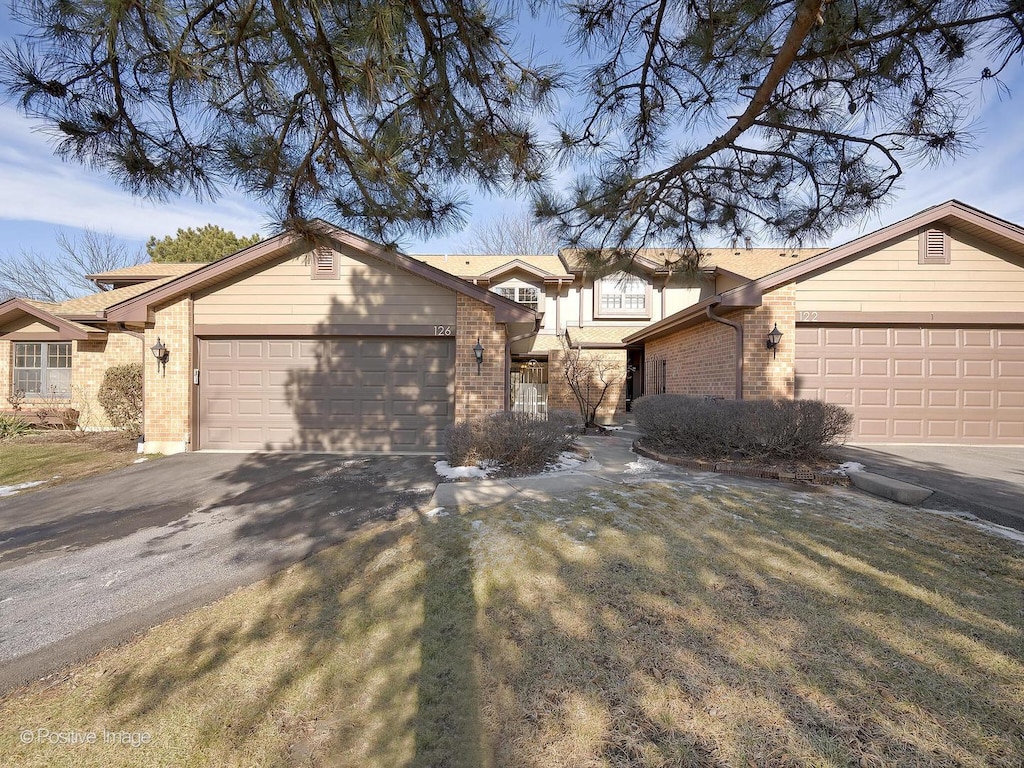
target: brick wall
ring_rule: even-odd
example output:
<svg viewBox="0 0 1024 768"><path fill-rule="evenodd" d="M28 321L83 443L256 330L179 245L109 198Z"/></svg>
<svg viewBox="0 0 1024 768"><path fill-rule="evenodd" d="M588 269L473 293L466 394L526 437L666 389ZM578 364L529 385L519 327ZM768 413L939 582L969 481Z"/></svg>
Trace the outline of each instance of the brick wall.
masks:
<svg viewBox="0 0 1024 768"><path fill-rule="evenodd" d="M795 299L796 287L794 282L764 295L761 306L744 312L744 399L784 398L793 399L795 390ZM766 348L767 335L776 324L783 337L774 357L772 351Z"/></svg>
<svg viewBox="0 0 1024 768"><path fill-rule="evenodd" d="M649 342L645 349L646 366L658 358L666 360L665 374L666 393L734 398L736 389L735 355L736 333L730 326L707 320L697 325L683 329L671 335ZM735 321L739 317L734 313L726 316ZM648 379L647 386L649 393L653 382Z"/></svg>
<svg viewBox="0 0 1024 768"><path fill-rule="evenodd" d="M458 293L457 298L455 381L455 421L462 421L479 418L504 408L504 396L505 380L504 371L506 334L504 326L495 324L493 307ZM479 375L473 349L479 339L484 349L484 359Z"/></svg>
<svg viewBox="0 0 1024 768"><path fill-rule="evenodd" d="M72 362L70 407L80 412L79 426L85 429L108 429L112 428L97 397L104 373L111 366L142 360L143 348L142 340L121 332L110 332L105 339L72 342ZM8 399L11 391L14 341L2 340L0 344L0 410L12 407ZM32 410L35 404L30 399L22 403L23 410Z"/></svg>
<svg viewBox="0 0 1024 768"><path fill-rule="evenodd" d="M143 339L121 332L110 332L105 339L75 342L72 358L72 406L80 411L80 426L87 429L107 429L112 427L97 397L106 370L112 366L138 362L145 364Z"/></svg>
<svg viewBox="0 0 1024 768"><path fill-rule="evenodd" d="M596 360L606 371L606 378L611 384L597 413L597 423L612 423L622 420L625 414L625 388L626 354L625 350L593 350L583 349L582 356ZM568 410L575 414L579 413L579 407L566 379L564 360L565 352L561 350L553 350L549 353L548 386L548 410Z"/></svg>
<svg viewBox="0 0 1024 768"><path fill-rule="evenodd" d="M187 450L191 441L190 405L192 386L192 300L186 297L155 309L155 325L145 331L145 346L147 350L156 344L158 336L171 353L165 368L159 368L151 354L144 365L145 379L144 449L148 453L173 453Z"/></svg>
<svg viewBox="0 0 1024 768"><path fill-rule="evenodd" d="M795 326L795 283L779 288L764 296L761 307L723 315L729 319L742 322L744 329L744 399L792 398L794 394ZM719 396L733 399L735 395L735 331L726 325L707 320L699 324L646 344L645 356L648 363L659 357L666 360L666 389L668 393ZM784 336L775 356L766 347L767 336L776 324Z"/></svg>
<svg viewBox="0 0 1024 768"><path fill-rule="evenodd" d="M12 342L5 340L0 340L0 410L11 408L11 406L7 399L10 393L12 381L12 371L13 351Z"/></svg>

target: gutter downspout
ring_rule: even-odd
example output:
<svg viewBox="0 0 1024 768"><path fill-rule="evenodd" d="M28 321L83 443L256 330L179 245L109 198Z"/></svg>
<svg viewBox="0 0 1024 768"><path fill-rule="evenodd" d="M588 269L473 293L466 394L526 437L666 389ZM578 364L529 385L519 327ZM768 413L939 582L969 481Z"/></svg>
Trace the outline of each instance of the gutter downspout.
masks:
<svg viewBox="0 0 1024 768"><path fill-rule="evenodd" d="M505 347L504 379L503 405L505 412L509 411L511 406L510 397L511 357L511 346L517 342L529 338L538 334L543 322L543 313L539 313L535 321L535 325L532 331L516 336L507 339Z"/></svg>
<svg viewBox="0 0 1024 768"><path fill-rule="evenodd" d="M720 303L720 299L706 308L707 317L711 320L728 326L734 329L736 334L735 373L735 400L743 400L743 359L744 331L741 323L734 321L715 315L713 309Z"/></svg>

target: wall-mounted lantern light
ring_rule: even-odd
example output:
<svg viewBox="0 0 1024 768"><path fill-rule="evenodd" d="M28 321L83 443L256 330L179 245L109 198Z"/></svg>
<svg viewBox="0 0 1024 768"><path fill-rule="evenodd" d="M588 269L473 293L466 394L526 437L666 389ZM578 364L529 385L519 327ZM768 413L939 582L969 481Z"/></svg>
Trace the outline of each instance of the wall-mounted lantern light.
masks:
<svg viewBox="0 0 1024 768"><path fill-rule="evenodd" d="M777 323L773 326L773 330L768 335L766 343L766 348L773 351L773 359L777 356L777 348L782 338L783 334L777 327Z"/></svg>
<svg viewBox="0 0 1024 768"><path fill-rule="evenodd" d="M156 344L150 349L158 363L158 370L166 371L166 364L170 354L167 348L158 337Z"/></svg>
<svg viewBox="0 0 1024 768"><path fill-rule="evenodd" d="M478 338L473 350L478 368L478 375L480 375L483 361L484 350L479 337Z"/></svg>

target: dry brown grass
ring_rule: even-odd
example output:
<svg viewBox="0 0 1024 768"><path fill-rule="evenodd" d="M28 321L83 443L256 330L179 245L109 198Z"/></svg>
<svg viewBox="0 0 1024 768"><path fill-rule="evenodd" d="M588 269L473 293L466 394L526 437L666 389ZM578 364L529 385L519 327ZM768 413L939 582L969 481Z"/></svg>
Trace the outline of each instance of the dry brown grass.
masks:
<svg viewBox="0 0 1024 768"><path fill-rule="evenodd" d="M548 503L529 501L430 520L409 520L371 529L289 571L156 629L126 648L108 652L54 684L33 686L0 700L0 763L22 766L235 765L414 766L1020 766L1024 753L1024 553L1017 544L986 536L962 524L842 491L798 492L779 486L733 486L699 477L688 485L607 489ZM20 728L150 731L155 741L143 747L67 747L16 743Z"/></svg>
<svg viewBox="0 0 1024 768"><path fill-rule="evenodd" d="M77 432L61 430L48 430L0 441L0 486L43 480L47 482L37 488L43 488L103 473L129 465L137 459L135 438L122 432ZM36 489L25 489L23 494Z"/></svg>

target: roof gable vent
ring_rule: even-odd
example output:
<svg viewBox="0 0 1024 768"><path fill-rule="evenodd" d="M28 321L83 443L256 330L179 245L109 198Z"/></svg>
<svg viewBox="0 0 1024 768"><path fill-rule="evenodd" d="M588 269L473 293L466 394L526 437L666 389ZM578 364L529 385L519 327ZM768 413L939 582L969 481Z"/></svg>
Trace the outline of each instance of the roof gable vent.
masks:
<svg viewBox="0 0 1024 768"><path fill-rule="evenodd" d="M339 276L339 265L337 260L335 251L329 247L318 247L311 253L311 275L312 279L337 279Z"/></svg>
<svg viewBox="0 0 1024 768"><path fill-rule="evenodd" d="M919 235L919 264L950 265L950 239L948 233L938 228L923 230Z"/></svg>

